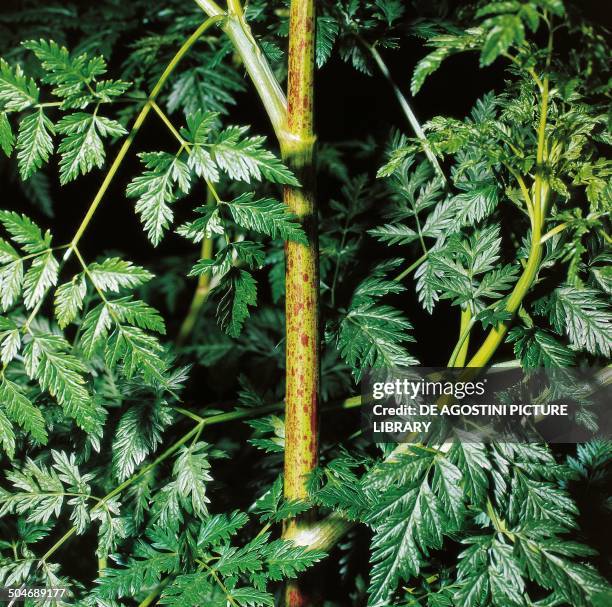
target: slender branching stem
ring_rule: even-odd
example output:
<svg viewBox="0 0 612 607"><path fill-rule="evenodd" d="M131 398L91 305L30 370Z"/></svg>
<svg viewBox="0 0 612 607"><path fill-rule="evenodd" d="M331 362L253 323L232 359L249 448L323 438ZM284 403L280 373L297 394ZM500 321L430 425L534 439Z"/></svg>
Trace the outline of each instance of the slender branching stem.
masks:
<svg viewBox="0 0 612 607"><path fill-rule="evenodd" d="M95 213L133 143L136 136L146 119L164 85L181 60L204 33L211 27L223 19L222 14L210 17L203 23L196 30L182 45L167 66L152 90L150 95L137 117L127 137L124 141L94 198L83 220L77 230L65 255L64 259L68 258L79 242L90 223Z"/></svg>
<svg viewBox="0 0 612 607"><path fill-rule="evenodd" d="M421 224L418 213L415 202L414 204L413 202L412 207L415 221L417 229L418 237L423 253L423 255L428 255L429 252L427 247L423 236Z"/></svg>
<svg viewBox="0 0 612 607"><path fill-rule="evenodd" d="M541 237L540 242L542 244L551 238L565 230L568 226L568 224L564 222L554 227Z"/></svg>
<svg viewBox="0 0 612 607"><path fill-rule="evenodd" d="M211 289L211 280L210 273L206 272L198 277L197 285L187 314L182 323L177 336L176 343L179 346L184 345L191 333L196 323L203 306L208 299ZM200 259L207 260L212 259L213 247L213 238L205 238L202 243L200 254Z"/></svg>
<svg viewBox="0 0 612 607"><path fill-rule="evenodd" d="M394 278L393 280L397 281L401 281L413 271L417 269L421 264L425 262L428 256L428 253L425 253L409 266Z"/></svg>
<svg viewBox="0 0 612 607"><path fill-rule="evenodd" d="M221 590L225 595L229 604L233 607L240 607L229 590L223 582L216 571L203 561L197 561L205 570L209 572L212 577Z"/></svg>
<svg viewBox="0 0 612 607"><path fill-rule="evenodd" d="M173 406L173 409L179 413L180 413L185 416L190 418L197 422L202 422L205 418L187 409L181 408L183 407Z"/></svg>
<svg viewBox="0 0 612 607"><path fill-rule="evenodd" d="M527 212L532 226L533 227L535 218L534 215L534 207L532 199L526 184L524 178L510 166L506 165L509 171L513 176L516 180L518 184L525 203Z"/></svg>
<svg viewBox="0 0 612 607"><path fill-rule="evenodd" d="M161 581L139 604L138 607L148 607L153 604L153 603L161 593L165 587L169 582L171 578L167 578Z"/></svg>
<svg viewBox="0 0 612 607"><path fill-rule="evenodd" d="M186 342L196 323L201 310L204 304L207 300L211 289L211 279L210 272L205 272L198 277L198 282L187 314L182 323L177 336L176 342L179 347ZM213 254L213 238L205 236L202 242L200 254L200 258L207 260L212 258ZM210 205L216 204L215 196L216 192L209 187L207 190L207 204Z"/></svg>
<svg viewBox="0 0 612 607"><path fill-rule="evenodd" d="M541 226L538 219L532 231L532 242L528 259L522 274L509 297L506 304L506 311L513 315L515 314L534 281L538 271L542 255L541 232ZM491 330L484 342L469 362L468 367L482 367L487 364L501 343L509 328L509 321L504 321Z"/></svg>
<svg viewBox="0 0 612 607"><path fill-rule="evenodd" d="M182 147L189 148L189 143L186 141L184 139L168 117L159 106L155 101L151 101L151 107L160 118L165 125L173 136L175 137Z"/></svg>
<svg viewBox="0 0 612 607"><path fill-rule="evenodd" d="M187 315L182 323L177 336L176 343L179 346L183 345L191 333L199 315L201 308L207 300L213 285L211 279L210 272L199 275L198 283ZM155 102L151 102L152 108L158 115L162 121L181 146L179 154L185 149L190 154L192 148L189 142L185 141L179 132L165 113ZM211 237L205 237L202 243L200 259L211 259L213 252L213 241ZM214 204L222 202L212 182L206 179L207 187L207 204Z"/></svg>
<svg viewBox="0 0 612 607"><path fill-rule="evenodd" d="M465 364L469 347L469 339L472 327L474 326L475 319L472 315L470 307L466 305L461 311L459 337L456 345L452 353L448 363L448 367L463 367Z"/></svg>
<svg viewBox="0 0 612 607"><path fill-rule="evenodd" d="M360 41L370 53L381 73L385 78L391 87L396 98L414 133L421 143L424 151L436 174L443 182L446 186L447 180L443 170L438 160L433 152L422 127L409 103L393 79L387 66L375 46L360 38Z"/></svg>
<svg viewBox="0 0 612 607"><path fill-rule="evenodd" d="M525 69L530 75L541 92L543 89L543 85L542 81L533 68L528 66L524 66L519 59L515 56L507 52L505 52L501 55L508 59L516 65L521 69Z"/></svg>

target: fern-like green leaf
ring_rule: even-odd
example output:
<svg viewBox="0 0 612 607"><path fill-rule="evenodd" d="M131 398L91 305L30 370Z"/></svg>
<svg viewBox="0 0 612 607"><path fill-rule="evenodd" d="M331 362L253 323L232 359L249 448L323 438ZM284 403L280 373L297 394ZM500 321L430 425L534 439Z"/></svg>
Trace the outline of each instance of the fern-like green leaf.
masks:
<svg viewBox="0 0 612 607"><path fill-rule="evenodd" d="M83 363L73 355L68 353L69 345L62 337L48 333L34 335L24 348L24 360L26 371L30 377L37 379L42 389L48 391L62 407L67 415L75 420L78 425L86 431L90 432L96 430L97 422L95 408L85 385L84 373L86 369Z"/></svg>
<svg viewBox="0 0 612 607"><path fill-rule="evenodd" d="M43 252L51 247L51 234L47 231L44 235L38 225L25 215L19 215L18 213L2 210L0 213L0 221L11 236L12 240L21 246L26 253L34 254ZM4 248L3 253L13 256L12 250ZM6 242L3 246L6 247Z"/></svg>
<svg viewBox="0 0 612 607"><path fill-rule="evenodd" d="M61 155L60 166L60 181L63 185L77 178L79 174L84 175L90 172L94 167L102 168L105 158L105 150L102 137L107 136L120 136L126 134L126 130L117 122L101 116L78 112L64 116L56 125L56 131L65 136L57 149Z"/></svg>
<svg viewBox="0 0 612 607"><path fill-rule="evenodd" d="M418 362L404 349L403 342L414 341L409 332L413 325L397 310L387 305L376 305L366 304L350 310L341 323L338 338L338 346L341 356L352 369L358 379L367 368L412 366Z"/></svg>
<svg viewBox="0 0 612 607"><path fill-rule="evenodd" d="M299 186L299 183L291 171L273 154L264 147L265 138L260 136L245 137L248 127L230 126L216 136L210 145L213 157L218 167L226 172L231 179L249 182L253 179L260 181L263 176L271 182Z"/></svg>
<svg viewBox="0 0 612 607"><path fill-rule="evenodd" d="M235 337L239 336L245 321L249 316L249 312L248 307L256 304L257 298L257 289L256 282L252 275L244 270L232 270L226 277L218 288L221 292L221 297L217 309L217 315L220 325L230 336Z"/></svg>
<svg viewBox="0 0 612 607"><path fill-rule="evenodd" d="M47 162L53 151L53 142L51 136L54 132L54 127L52 122L45 114L41 108L40 110L25 117L20 123L16 146L17 150L17 156L21 178L25 181L30 177Z"/></svg>
<svg viewBox="0 0 612 607"><path fill-rule="evenodd" d="M34 80L25 75L21 66L16 66L13 70L5 60L0 58L0 108L7 112L19 112L38 103L39 97L39 90Z"/></svg>
<svg viewBox="0 0 612 607"><path fill-rule="evenodd" d="M64 328L74 321L82 307L87 290L85 278L81 275L75 275L72 280L58 287L55 293L55 312L60 328Z"/></svg>
<svg viewBox="0 0 612 607"><path fill-rule="evenodd" d="M107 292L118 292L124 288L128 288L132 289L138 287L152 279L153 275L142 267L134 265L130 262L116 257L111 258L106 258L103 262L90 264L88 268L88 275L99 290Z"/></svg>
<svg viewBox="0 0 612 607"><path fill-rule="evenodd" d="M140 403L130 407L121 417L117 426L113 440L112 461L112 470L117 479L121 482L133 474L137 467L149 454L155 450L160 443L163 430L171 420L168 410L164 407L154 406L149 406Z"/></svg>
<svg viewBox="0 0 612 607"><path fill-rule="evenodd" d="M6 414L11 421L19 425L24 431L29 433L35 440L41 444L46 444L48 439L45 423L43 416L39 409L33 405L31 401L27 398L18 385L3 376L0 385L0 402L3 409Z"/></svg>
<svg viewBox="0 0 612 607"><path fill-rule="evenodd" d="M566 331L572 345L578 348L582 348L595 355L609 356L612 349L612 321L608 305L602 300L597 291L590 289L580 289L573 287L565 287L556 291L554 300L555 310L555 327L558 332Z"/></svg>
<svg viewBox="0 0 612 607"><path fill-rule="evenodd" d="M23 284L24 288L24 303L27 309L31 309L41 300L48 289L56 284L58 276L59 265L52 252L49 251L38 256L34 259L25 275Z"/></svg>
<svg viewBox="0 0 612 607"><path fill-rule="evenodd" d="M317 68L320 68L327 62L331 55L334 45L339 33L339 27L336 19L330 16L319 16L316 22L316 44L315 51Z"/></svg>
<svg viewBox="0 0 612 607"><path fill-rule="evenodd" d="M207 506L209 500L206 494L206 484L213 479L209 473L210 466L207 453L208 446L204 443L198 442L181 450L174 466L174 475L177 480L177 489L182 499L188 499L194 512L198 517L202 518L208 513Z"/></svg>
<svg viewBox="0 0 612 607"><path fill-rule="evenodd" d="M0 147L8 158L11 156L15 142L15 138L13 133L12 128L7 116L6 112L0 112Z"/></svg>
<svg viewBox="0 0 612 607"><path fill-rule="evenodd" d="M243 194L229 203L223 203L228 206L234 220L239 226L265 234L273 238L280 238L306 244L307 240L306 235L294 216L289 212L285 204L268 198L256 200L252 193Z"/></svg>
<svg viewBox="0 0 612 607"><path fill-rule="evenodd" d="M172 155L161 152L159 153L145 153L140 155L141 160L144 164L146 169L142 175L135 178L129 185L127 189L127 196L139 198L136 204L136 211L140 216L149 238L155 246L159 244L165 231L171 224L173 217L173 213L169 205L176 200L175 185L182 193L187 193L190 188L190 175L188 166L180 159Z"/></svg>
<svg viewBox="0 0 612 607"><path fill-rule="evenodd" d="M65 47L58 45L55 41L37 40L31 40L23 43L24 47L33 52L40 61L46 73L42 80L47 83L55 85L53 90L54 94L65 99L65 105L69 107L84 107L88 97L94 97L91 85L97 77L103 75L106 71L106 63L101 56L90 58L84 53L74 57Z"/></svg>

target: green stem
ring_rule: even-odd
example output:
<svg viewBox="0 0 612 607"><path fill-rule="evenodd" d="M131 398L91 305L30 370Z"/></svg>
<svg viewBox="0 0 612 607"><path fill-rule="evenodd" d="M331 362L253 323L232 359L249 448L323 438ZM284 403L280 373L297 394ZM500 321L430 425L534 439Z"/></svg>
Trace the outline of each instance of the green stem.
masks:
<svg viewBox="0 0 612 607"><path fill-rule="evenodd" d="M465 364L469 347L469 338L471 330L474 324L475 320L472 316L471 310L468 305L466 308L461 310L459 338L450 358L447 367L463 367Z"/></svg>
<svg viewBox="0 0 612 607"><path fill-rule="evenodd" d="M554 227L541 237L540 242L542 244L546 242L549 239L565 230L568 226L568 223L563 223Z"/></svg>
<svg viewBox="0 0 612 607"><path fill-rule="evenodd" d="M534 213L534 208L530 193L528 189L522 176L515 171L511 166L507 165L506 166L509 171L516 179L523 197L526 207L527 213L529 217L532 228L535 220Z"/></svg>
<svg viewBox="0 0 612 607"><path fill-rule="evenodd" d="M232 607L240 607L234 598L229 590L225 585L219 576L216 571L203 561L198 561L202 567L210 573L214 580L221 590L225 595L228 602Z"/></svg>
<svg viewBox="0 0 612 607"><path fill-rule="evenodd" d="M538 87L542 92L543 86L542 82L533 68L525 66L520 62L516 56L514 56L507 52L503 52L502 55L517 65L520 69L525 69L531 76Z"/></svg>
<svg viewBox="0 0 612 607"><path fill-rule="evenodd" d="M506 311L513 316L520 306L524 298L534 281L538 271L542 255L542 246L540 241L541 233L540 223L536 223L532 232L532 240L529 258L522 274L515 286L506 304ZM490 360L502 341L509 328L510 321L506 321L499 324L491 330L484 342L476 353L468 363L467 367L484 367Z"/></svg>
<svg viewBox="0 0 612 607"><path fill-rule="evenodd" d="M431 148L421 125L407 100L393 79L387 66L375 46L360 38L361 42L371 54L380 71L391 87L397 100L411 127L417 137L423 146L424 151L435 172L442 181L447 185L447 180L443 170Z"/></svg>
<svg viewBox="0 0 612 607"><path fill-rule="evenodd" d="M149 607L155 600L160 594L169 582L171 578L167 578L161 581L145 598L144 600L139 603L138 607Z"/></svg>
<svg viewBox="0 0 612 607"><path fill-rule="evenodd" d="M423 253L423 255L427 256L429 252L424 240L422 232L421 224L418 212L415 204L412 204L412 208L417 229L418 237Z"/></svg>
<svg viewBox="0 0 612 607"><path fill-rule="evenodd" d="M152 108L175 138L176 138L180 145L185 148L189 148L190 146L189 142L185 141L177 129L176 129L171 121L155 101L150 102Z"/></svg>
<svg viewBox="0 0 612 607"><path fill-rule="evenodd" d="M536 156L537 170L534 185L535 200L533 207L533 218L530 253L522 274L516 284L506 303L506 309L513 317L532 285L538 273L542 256L542 232L548 195L548 185L545 178L543 164L545 157L545 134L547 121L549 86L549 80L547 76L543 79L543 85L540 116L537 137L538 142ZM488 364L493 355L503 340L509 328L512 319L499 324L491 330L484 342L469 362L467 367L482 367Z"/></svg>
<svg viewBox="0 0 612 607"><path fill-rule="evenodd" d="M210 271L199 276L198 281L189 310L180 327L176 341L177 346L183 345L186 341L194 328L202 307L207 300L211 289L211 280ZM202 243L200 255L200 259L211 259L213 255L213 241L212 237L205 237ZM207 188L207 205L215 204L213 190Z"/></svg>
<svg viewBox="0 0 612 607"><path fill-rule="evenodd" d="M425 253L408 267L393 279L395 281L400 281L408 275L414 270L418 268L421 264L425 262L429 254Z"/></svg>
<svg viewBox="0 0 612 607"><path fill-rule="evenodd" d="M285 96L271 68L261 50L257 44L245 19L240 3L235 0L229 0L227 15L215 1L207 0L194 0L203 11L211 17L226 17L221 27L232 43L237 53L238 53L268 115L278 139L282 141L287 135L286 127L287 109L287 104Z"/></svg>

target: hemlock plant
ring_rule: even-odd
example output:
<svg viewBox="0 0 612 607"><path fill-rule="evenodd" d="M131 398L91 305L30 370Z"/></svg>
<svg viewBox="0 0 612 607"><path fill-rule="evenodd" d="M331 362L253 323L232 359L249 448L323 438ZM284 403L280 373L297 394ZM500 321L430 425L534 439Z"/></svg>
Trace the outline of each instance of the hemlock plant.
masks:
<svg viewBox="0 0 612 607"><path fill-rule="evenodd" d="M356 432L339 440L325 431L359 419L358 383L366 369L420 364L479 367L507 361L509 351L523 368L607 365L612 347L610 249L609 72L605 32L580 14L580 3L545 0L409 3L396 0L266 2L155 0L44 3L32 0L0 9L0 144L3 154L3 191L21 192L21 208L3 196L0 249L0 441L5 474L0 486L0 586L68 588L64 598L26 600L26 604L101 606L138 605L210 606L337 605L457 607L610 606L605 554L596 555L583 512L609 526L611 442L600 440L563 450L543 444L370 445ZM316 144L313 104L316 91L320 114L327 113L329 91L317 89L315 73L336 57L377 80L405 122L389 125L390 138ZM431 116L421 125L412 107L432 76L457 54L470 54L501 77L496 88L476 99L467 116ZM139 254L144 264L86 246L101 205L110 204L117 182L126 184L120 204L131 204L151 247ZM418 361L413 341L437 335L433 314L441 308L458 319L455 339L440 336L435 358ZM248 88L269 119L268 138L233 117ZM54 236L53 210L73 196L74 231L68 241ZM189 242L198 259L164 252L169 238ZM385 59L402 56L402 80L395 81ZM576 421L592 429L599 421L586 405ZM417 58L402 50L408 41L420 49Z"/></svg>

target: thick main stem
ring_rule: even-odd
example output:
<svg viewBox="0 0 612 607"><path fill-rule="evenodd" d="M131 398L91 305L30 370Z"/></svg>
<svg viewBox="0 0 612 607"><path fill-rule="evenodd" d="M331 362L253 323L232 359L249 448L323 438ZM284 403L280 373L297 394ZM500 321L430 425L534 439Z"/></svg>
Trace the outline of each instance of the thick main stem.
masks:
<svg viewBox="0 0 612 607"><path fill-rule="evenodd" d="M290 10L287 132L281 139L281 149L284 160L295 173L301 184L301 188L285 187L284 200L303 225L308 238L307 245L288 241L285 246L286 262L286 402L284 488L286 498L291 500L308 498L306 482L308 475L316 467L318 448L319 337L319 288L317 215L315 197L313 106L314 76L315 0L292 0ZM286 607L305 606L309 601L297 583L289 583L286 592ZM285 533L290 534L301 525L301 520L294 520L286 526Z"/></svg>
<svg viewBox="0 0 612 607"><path fill-rule="evenodd" d="M545 133L548 109L549 81L545 76L543 83L542 98L539 124L538 129L538 143L536 155L536 176L534 184L533 217L530 253L522 274L509 297L506 304L506 311L513 316L519 308L524 298L530 289L537 275L542 257L542 231L549 192L549 187L546 179L543 165L545 158ZM493 328L479 349L469 362L467 367L482 367L488 364L493 355L503 340L509 328L511 321L505 321Z"/></svg>

